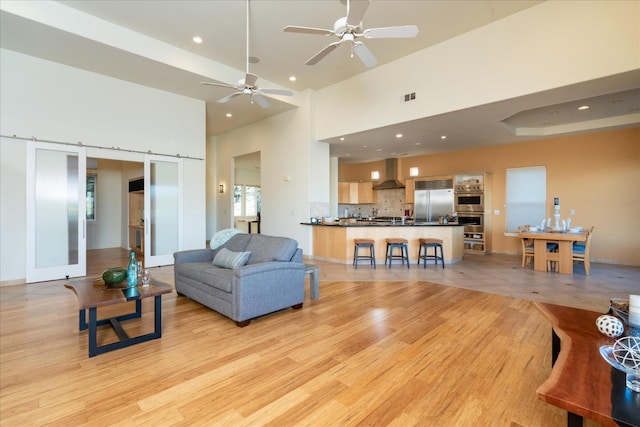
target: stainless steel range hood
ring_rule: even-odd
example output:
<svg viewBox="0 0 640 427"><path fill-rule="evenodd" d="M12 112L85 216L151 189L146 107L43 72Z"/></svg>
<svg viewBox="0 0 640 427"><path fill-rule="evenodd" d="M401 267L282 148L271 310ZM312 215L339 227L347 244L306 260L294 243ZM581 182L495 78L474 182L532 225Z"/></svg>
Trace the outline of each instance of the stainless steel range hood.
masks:
<svg viewBox="0 0 640 427"><path fill-rule="evenodd" d="M386 168L385 175L383 175L383 182L373 187L374 190L400 189L405 188L404 184L397 180L398 159L393 158L386 160Z"/></svg>

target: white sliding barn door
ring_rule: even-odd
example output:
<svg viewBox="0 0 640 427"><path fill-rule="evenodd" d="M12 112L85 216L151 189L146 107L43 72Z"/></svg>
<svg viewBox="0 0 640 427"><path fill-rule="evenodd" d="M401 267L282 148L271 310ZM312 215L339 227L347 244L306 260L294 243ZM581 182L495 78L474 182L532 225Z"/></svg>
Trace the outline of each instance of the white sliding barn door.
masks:
<svg viewBox="0 0 640 427"><path fill-rule="evenodd" d="M27 283L76 277L86 275L86 148L30 141L28 146L27 155L27 248L26 279Z"/></svg>
<svg viewBox="0 0 640 427"><path fill-rule="evenodd" d="M182 175L183 159L149 155L145 155L144 191L145 203L144 221L145 257L145 265L149 267L163 265L173 265L173 253L181 249L182 235L182 188L183 182Z"/></svg>

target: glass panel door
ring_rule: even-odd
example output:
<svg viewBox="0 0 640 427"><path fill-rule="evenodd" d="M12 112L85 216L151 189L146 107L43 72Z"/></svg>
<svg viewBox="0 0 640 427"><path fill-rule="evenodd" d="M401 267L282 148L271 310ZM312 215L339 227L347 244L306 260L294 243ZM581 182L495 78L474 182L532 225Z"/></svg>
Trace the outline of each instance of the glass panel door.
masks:
<svg viewBox="0 0 640 427"><path fill-rule="evenodd" d="M144 188L145 206L144 212L145 218L145 265L149 267L153 266L173 264L173 253L181 248L182 230L182 159L169 158L160 156L145 155L145 171Z"/></svg>
<svg viewBox="0 0 640 427"><path fill-rule="evenodd" d="M27 159L27 252L26 279L27 283L86 275L86 193L86 153L84 148L42 143L31 141L28 148Z"/></svg>

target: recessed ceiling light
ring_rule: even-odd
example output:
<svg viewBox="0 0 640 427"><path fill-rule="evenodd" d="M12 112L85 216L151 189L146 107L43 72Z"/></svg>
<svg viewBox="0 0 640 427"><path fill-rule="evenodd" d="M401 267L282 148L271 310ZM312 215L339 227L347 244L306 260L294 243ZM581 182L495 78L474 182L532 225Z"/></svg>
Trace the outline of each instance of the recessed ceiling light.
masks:
<svg viewBox="0 0 640 427"><path fill-rule="evenodd" d="M226 113L226 117L230 118L231 116L232 118L232 113Z"/></svg>
<svg viewBox="0 0 640 427"><path fill-rule="evenodd" d="M340 141L344 141L346 139L344 137L340 137Z"/></svg>
<svg viewBox="0 0 640 427"><path fill-rule="evenodd" d="M364 145L361 147L365 148L368 148L368 145Z"/></svg>
<svg viewBox="0 0 640 427"><path fill-rule="evenodd" d="M296 76L293 76L293 75L289 77L289 81L293 81L292 82L297 80Z"/></svg>
<svg viewBox="0 0 640 427"><path fill-rule="evenodd" d="M590 108L588 105L583 105L579 107L578 106L578 110L586 110Z"/></svg>
<svg viewBox="0 0 640 427"><path fill-rule="evenodd" d="M417 146L421 145L421 142L417 142L415 143L413 144Z"/></svg>
<svg viewBox="0 0 640 427"><path fill-rule="evenodd" d="M382 150L383 149L380 148L376 149L376 151L381 152Z"/></svg>
<svg viewBox="0 0 640 427"><path fill-rule="evenodd" d="M348 153L344 155L348 157L352 155Z"/></svg>
<svg viewBox="0 0 640 427"><path fill-rule="evenodd" d="M402 138L403 136L403 134L399 133L397 135L396 133L396 138Z"/></svg>
<svg viewBox="0 0 640 427"><path fill-rule="evenodd" d="M448 137L446 135L442 135L440 138L443 140L444 140Z"/></svg>
<svg viewBox="0 0 640 427"><path fill-rule="evenodd" d="M203 39L202 38L198 36L194 36L192 40L196 43L199 44L203 42Z"/></svg>

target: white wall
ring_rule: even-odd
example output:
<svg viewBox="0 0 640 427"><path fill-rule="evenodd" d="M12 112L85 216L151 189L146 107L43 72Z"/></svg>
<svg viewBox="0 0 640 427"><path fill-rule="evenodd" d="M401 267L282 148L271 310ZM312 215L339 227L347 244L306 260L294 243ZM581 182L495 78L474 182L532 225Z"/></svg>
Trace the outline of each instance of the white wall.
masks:
<svg viewBox="0 0 640 427"><path fill-rule="evenodd" d="M480 28L323 89L316 94L315 137L319 140L477 106L626 72L640 68L640 1L590 1L547 1ZM401 102L402 94L416 92L416 100L409 103Z"/></svg>
<svg viewBox="0 0 640 427"><path fill-rule="evenodd" d="M216 183L224 183L228 189L233 185L231 164L234 157L259 151L261 155L261 173L260 177L262 196L261 230L263 234L283 236L294 238L306 254L311 254L310 227L300 225L300 222L308 222L311 191L328 200L328 190L324 192L315 188L328 187L328 149L326 145L312 140L311 135L310 103L307 99L303 106L226 134L216 137L217 175ZM232 193L226 190L224 195L217 194L216 230L230 228L232 223L231 199ZM327 173L311 180L310 173L321 169L315 166L310 168L312 154L317 157L318 164L327 163ZM316 144L324 146L324 150L317 148Z"/></svg>
<svg viewBox="0 0 640 427"><path fill-rule="evenodd" d="M123 150L87 149L88 157L122 160L143 161L145 155L124 150L129 150L186 156L205 159L205 102L103 76L6 50L0 48L0 134L45 140L62 141L102 147L118 147ZM0 219L1 281L24 279L26 251L25 237L26 145L21 141L2 139L0 176L2 215ZM205 247L205 160L185 160L184 171L184 248Z"/></svg>

